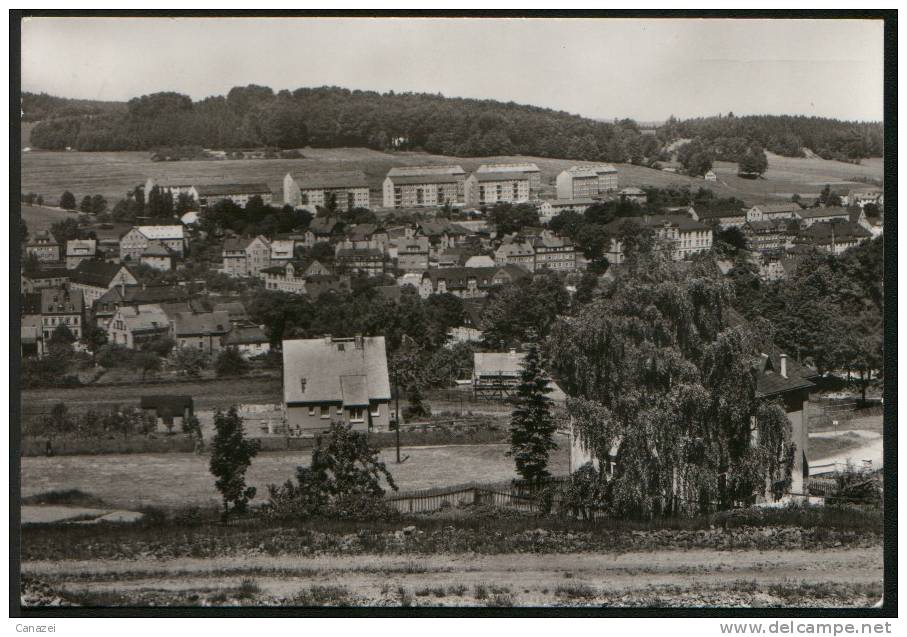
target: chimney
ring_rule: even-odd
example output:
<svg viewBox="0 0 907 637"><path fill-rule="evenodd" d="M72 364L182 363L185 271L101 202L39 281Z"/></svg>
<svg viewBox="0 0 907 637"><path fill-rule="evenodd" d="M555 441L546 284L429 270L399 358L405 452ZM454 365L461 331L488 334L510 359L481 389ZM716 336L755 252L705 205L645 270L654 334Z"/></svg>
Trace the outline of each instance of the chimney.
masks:
<svg viewBox="0 0 907 637"><path fill-rule="evenodd" d="M780 357L780 373L782 377L787 378L787 355L781 352Z"/></svg>

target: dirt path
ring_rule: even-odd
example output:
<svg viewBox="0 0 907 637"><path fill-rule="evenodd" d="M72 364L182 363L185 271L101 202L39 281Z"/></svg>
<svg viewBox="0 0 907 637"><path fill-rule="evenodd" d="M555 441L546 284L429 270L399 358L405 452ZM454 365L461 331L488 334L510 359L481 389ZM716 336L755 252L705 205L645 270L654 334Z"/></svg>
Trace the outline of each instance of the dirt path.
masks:
<svg viewBox="0 0 907 637"><path fill-rule="evenodd" d="M864 430L848 430L839 432L822 432L821 437L829 437L844 436L850 434L855 434L861 439L862 443L859 447L842 451L822 458L818 458L810 461L810 474L815 475L842 468L849 463L855 468L860 469L868 462L868 467L874 470L883 469L883 437L880 433ZM811 434L812 438L818 434Z"/></svg>
<svg viewBox="0 0 907 637"><path fill-rule="evenodd" d="M80 561L34 561L22 563L23 572L70 591L138 595L149 591L186 597L237 588L243 580L251 577L263 597L287 599L313 587L333 587L361 603L383 603L401 591L434 596L430 603L476 604L479 588L507 593L519 605L552 604L565 597L624 596L649 591L672 591L676 595L695 590L697 595L719 595L745 589L751 597L779 587L801 588L833 585L876 586L882 582L882 553L880 548L838 549L820 552L800 550L723 552L706 550L550 555L507 554L486 556L459 555L397 556L380 555L305 557L294 556L164 560ZM451 589L462 591L451 600Z"/></svg>

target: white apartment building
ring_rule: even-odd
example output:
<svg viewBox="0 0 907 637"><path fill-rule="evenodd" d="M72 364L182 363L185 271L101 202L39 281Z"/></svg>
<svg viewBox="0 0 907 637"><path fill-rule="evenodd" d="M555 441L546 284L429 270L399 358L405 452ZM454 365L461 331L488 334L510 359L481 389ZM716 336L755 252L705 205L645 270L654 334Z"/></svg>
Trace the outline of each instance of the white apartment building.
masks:
<svg viewBox="0 0 907 637"><path fill-rule="evenodd" d="M447 166L399 167L390 169L383 183L383 207L388 208L439 207L448 204L460 204L464 203L466 174L461 166Z"/></svg>

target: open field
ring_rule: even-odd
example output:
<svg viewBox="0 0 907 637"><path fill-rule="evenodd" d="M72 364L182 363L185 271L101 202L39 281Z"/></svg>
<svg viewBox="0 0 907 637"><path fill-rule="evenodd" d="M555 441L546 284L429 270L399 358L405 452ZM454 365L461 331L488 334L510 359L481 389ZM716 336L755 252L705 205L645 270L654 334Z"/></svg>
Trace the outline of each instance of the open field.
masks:
<svg viewBox="0 0 907 637"><path fill-rule="evenodd" d="M22 187L25 192L33 191L44 195L48 203L55 203L65 188L74 192L78 199L87 194L101 193L112 203L150 176L162 181L242 181L267 183L275 193L275 202L282 201L282 178L288 172L307 172L359 169L366 174L373 189L372 206L380 205L379 189L386 173L392 166L458 163L469 172L482 163L505 161L534 161L542 172L543 191L553 195L556 174L572 165L586 163L572 160L514 156L471 158L451 157L411 152L389 153L360 148L317 149L305 148L301 159L151 162L147 152L32 152L22 154ZM785 158L770 154L768 171L763 180L752 181L736 178L736 165L718 163L716 169L722 182L709 185L721 196L736 196L753 203L767 199L789 199L791 193L818 193L825 183L836 184L843 190L866 185L847 181L857 178L882 179L882 161L875 159L865 160L862 166L818 159ZM703 180L627 164L614 164L620 169L620 186L706 185Z"/></svg>
<svg viewBox="0 0 907 637"><path fill-rule="evenodd" d="M848 548L823 551L787 550L721 552L708 550L540 555L509 554L489 555L428 555L417 558L387 555L311 557L298 556L159 560L23 561L23 576L38 579L58 595L86 604L300 605L315 606L650 606L867 607L877 602L881 596L882 564L880 548Z"/></svg>
<svg viewBox="0 0 907 637"><path fill-rule="evenodd" d="M22 457L21 486L22 497L63 489L77 489L97 497L115 507L134 508L149 506L172 508L187 506L218 506L219 497L208 469L208 456L185 453L82 456ZM457 484L477 480L485 482L506 481L516 477L513 460L505 456L507 444L404 447L400 455L409 457L400 466L395 463L395 448L385 448L380 452L400 490L409 490ZM267 484L281 484L294 476L296 467L309 462L311 454L306 452L263 452L253 460L247 475L247 483L258 488L257 503L267 498ZM555 475L568 473L569 451L565 438L559 437L560 448L553 453L550 469Z"/></svg>
<svg viewBox="0 0 907 637"><path fill-rule="evenodd" d="M49 230L54 223L70 218L74 219L78 219L78 214L74 212L69 212L56 208L52 208L41 206L29 206L23 205L20 207L22 219L25 221L31 236L38 232Z"/></svg>
<svg viewBox="0 0 907 637"><path fill-rule="evenodd" d="M142 395L163 393L193 396L195 410L221 408L236 403L275 404L282 400L282 385L279 377L244 377L220 379L208 382L187 381L175 383L110 386L98 385L73 388L47 388L22 390L22 415L29 415L49 413L52 406L59 402L65 403L71 412L81 412L91 409L100 410L122 404L131 404L137 406Z"/></svg>

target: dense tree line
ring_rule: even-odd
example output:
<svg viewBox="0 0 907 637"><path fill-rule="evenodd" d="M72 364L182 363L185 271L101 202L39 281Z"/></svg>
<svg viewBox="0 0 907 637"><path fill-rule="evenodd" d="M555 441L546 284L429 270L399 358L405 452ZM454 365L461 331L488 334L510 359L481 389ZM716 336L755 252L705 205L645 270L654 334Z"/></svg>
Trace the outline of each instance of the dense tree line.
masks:
<svg viewBox="0 0 907 637"><path fill-rule="evenodd" d="M740 264L730 272L736 294L735 305L741 313L751 319L764 318L774 329L773 340L784 350L821 372L848 372L856 376L857 387L864 393L882 367L883 321L883 239L875 238L836 256L817 251L804 256L789 279L773 282L762 281L751 266Z"/></svg>
<svg viewBox="0 0 907 637"><path fill-rule="evenodd" d="M64 98L57 97L42 93L38 94L26 92L21 95L22 122L35 122L52 118L61 118L77 116L99 115L105 113L116 113L125 110L125 104L121 102Z"/></svg>
<svg viewBox="0 0 907 637"><path fill-rule="evenodd" d="M232 88L226 96L215 96L193 103L187 96L174 93L158 93L131 99L124 110L89 116L63 115L43 120L32 133L33 145L48 149L62 149L68 146L85 151L118 150L150 150L158 147L193 146L228 148L266 145L278 148L360 146L381 150L420 150L447 155L478 156L518 154L579 159L642 163L658 156L660 143L653 135L642 135L632 119L605 123L553 110L488 100L449 98L431 94L355 91L334 87L306 88L275 93L270 88L252 85Z"/></svg>
<svg viewBox="0 0 907 637"><path fill-rule="evenodd" d="M862 158L882 156L884 136L882 122L853 122L827 118L789 115L767 115L735 116L732 112L726 116L697 118L680 121L672 117L658 131L659 137L666 142L686 138L699 140L717 160L738 162L753 144L779 155L793 157L803 157L807 148L825 159L852 161Z"/></svg>

